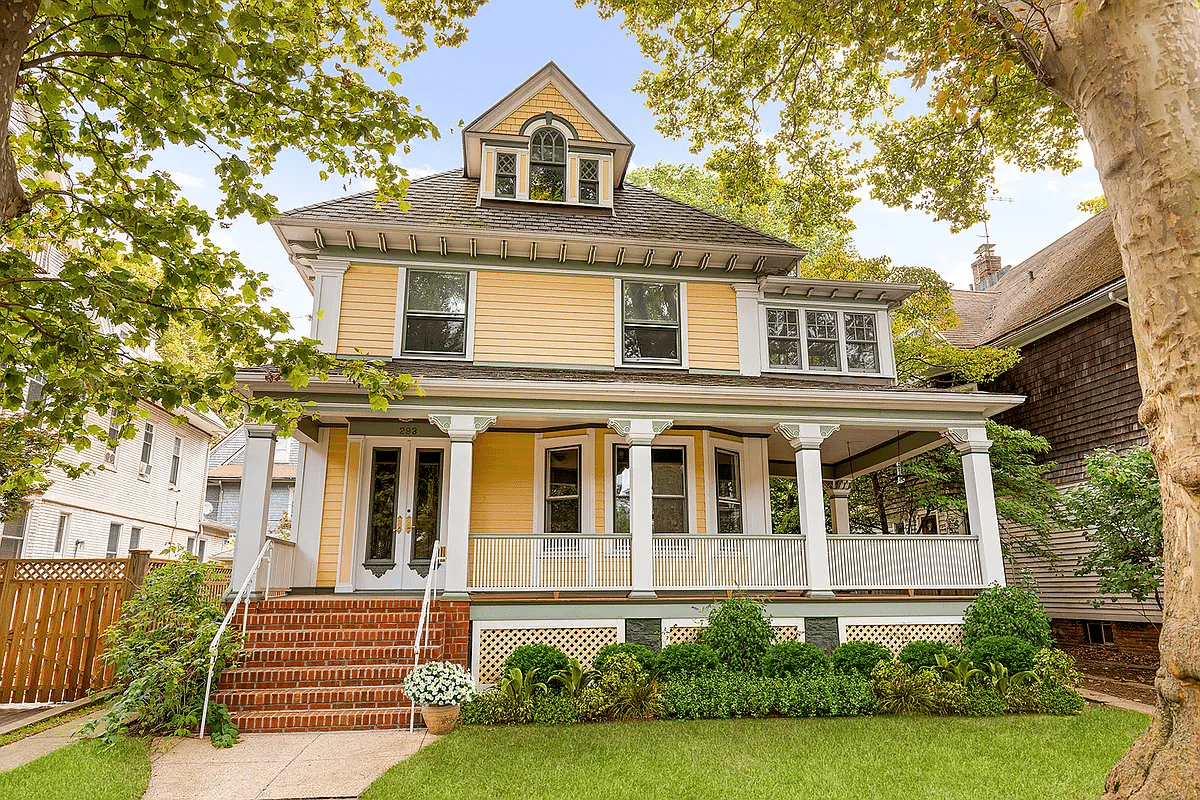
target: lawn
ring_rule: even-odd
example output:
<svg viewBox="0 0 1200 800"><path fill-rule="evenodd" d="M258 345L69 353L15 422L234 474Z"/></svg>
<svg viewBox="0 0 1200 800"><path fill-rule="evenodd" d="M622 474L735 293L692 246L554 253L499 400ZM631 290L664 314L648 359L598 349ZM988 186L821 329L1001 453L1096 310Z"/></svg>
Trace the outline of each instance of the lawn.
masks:
<svg viewBox="0 0 1200 800"><path fill-rule="evenodd" d="M149 740L144 738L121 738L110 751L99 740L88 740L69 745L13 770L0 773L0 798L7 800L137 800L145 791L150 778Z"/></svg>
<svg viewBox="0 0 1200 800"><path fill-rule="evenodd" d="M1100 797L1106 773L1149 722L1145 715L1111 708L1090 708L1078 717L1014 716L978 719L912 716L823 719L758 719L461 729L386 772L362 798L366 800L391 800L487 797L491 800L554 798L613 800L617 798L684 798L688 800L810 797L822 800L989 800L1070 800Z"/></svg>

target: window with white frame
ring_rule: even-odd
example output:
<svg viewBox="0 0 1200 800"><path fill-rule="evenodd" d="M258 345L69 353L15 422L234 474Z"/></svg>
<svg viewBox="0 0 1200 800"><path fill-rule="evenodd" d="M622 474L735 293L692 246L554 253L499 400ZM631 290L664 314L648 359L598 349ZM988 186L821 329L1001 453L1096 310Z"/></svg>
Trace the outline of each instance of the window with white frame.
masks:
<svg viewBox="0 0 1200 800"><path fill-rule="evenodd" d="M546 450L544 493L544 533L577 534L581 532L582 510L582 483L581 479L582 447L577 445ZM545 554L572 555L579 553L581 542L576 538L546 539L542 548Z"/></svg>
<svg viewBox="0 0 1200 800"><path fill-rule="evenodd" d="M578 192L579 202L587 204L597 204L599 200L599 185L600 163L597 159L579 159L579 173Z"/></svg>
<svg viewBox="0 0 1200 800"><path fill-rule="evenodd" d="M495 195L499 197L515 198L516 194L517 180L517 169L518 157L516 153L502 152L496 152L495 184Z"/></svg>
<svg viewBox="0 0 1200 800"><path fill-rule="evenodd" d="M808 309L789 307L766 307L765 312L767 361L769 368L809 371L850 372L877 374L881 372L877 317L876 312L857 312L828 309Z"/></svg>
<svg viewBox="0 0 1200 800"><path fill-rule="evenodd" d="M143 528L134 526L135 527L131 527L129 542L129 550L135 550L140 548L140 538Z"/></svg>
<svg viewBox="0 0 1200 800"><path fill-rule="evenodd" d="M118 523L110 523L109 532L106 547L106 558L115 558L119 550L120 538L122 528L122 524Z"/></svg>
<svg viewBox="0 0 1200 800"><path fill-rule="evenodd" d="M652 533L658 535L686 535L689 531L689 520L686 459L686 448L674 446L652 446L651 454ZM630 499L631 485L630 448L626 445L616 445L614 450L613 495L613 513L614 533L630 533Z"/></svg>
<svg viewBox="0 0 1200 800"><path fill-rule="evenodd" d="M105 464L116 467L117 455L119 428L115 421L110 420L107 435L108 441L104 458Z"/></svg>
<svg viewBox="0 0 1200 800"><path fill-rule="evenodd" d="M64 513L60 513L57 526L54 552L56 556L61 556L69 531L70 514Z"/></svg>
<svg viewBox="0 0 1200 800"><path fill-rule="evenodd" d="M466 352L466 341L469 273L460 271L441 271L407 270L403 348L405 354L463 356Z"/></svg>
<svg viewBox="0 0 1200 800"><path fill-rule="evenodd" d="M178 485L181 463L182 440L179 436L174 438L169 477L169 485L173 487Z"/></svg>
<svg viewBox="0 0 1200 800"><path fill-rule="evenodd" d="M139 471L139 474L143 476L150 476L152 469L152 461L154 434L154 427L152 423L147 422L144 427L142 441Z"/></svg>
<svg viewBox="0 0 1200 800"><path fill-rule="evenodd" d="M622 281L622 363L677 365L682 363L680 288L678 284Z"/></svg>
<svg viewBox="0 0 1200 800"><path fill-rule="evenodd" d="M718 448L715 452L716 494L716 510L717 534L743 534L742 491L740 469L740 458L738 453Z"/></svg>
<svg viewBox="0 0 1200 800"><path fill-rule="evenodd" d="M4 522L0 528L0 559L15 559L20 557L26 532L28 516L28 507L22 507L21 512L16 516Z"/></svg>

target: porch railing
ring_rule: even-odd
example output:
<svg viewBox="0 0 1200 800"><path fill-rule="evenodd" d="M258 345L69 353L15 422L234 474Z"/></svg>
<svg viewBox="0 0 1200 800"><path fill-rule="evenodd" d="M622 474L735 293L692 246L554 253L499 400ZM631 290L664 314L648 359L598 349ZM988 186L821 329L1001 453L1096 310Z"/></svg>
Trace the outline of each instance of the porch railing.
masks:
<svg viewBox="0 0 1200 800"><path fill-rule="evenodd" d="M828 536L828 546L831 584L833 588L854 589L914 589L983 588L983 581L978 538L971 536L938 535L928 536L904 535L881 535L847 536Z"/></svg>
<svg viewBox="0 0 1200 800"><path fill-rule="evenodd" d="M806 587L805 537L791 535L693 535L684 537L654 536L654 587L665 589L798 589Z"/></svg>
<svg viewBox="0 0 1200 800"><path fill-rule="evenodd" d="M504 590L528 590L628 589L631 585L630 558L630 536L617 534L591 535L554 534L472 534L469 541L469 587L475 591Z"/></svg>

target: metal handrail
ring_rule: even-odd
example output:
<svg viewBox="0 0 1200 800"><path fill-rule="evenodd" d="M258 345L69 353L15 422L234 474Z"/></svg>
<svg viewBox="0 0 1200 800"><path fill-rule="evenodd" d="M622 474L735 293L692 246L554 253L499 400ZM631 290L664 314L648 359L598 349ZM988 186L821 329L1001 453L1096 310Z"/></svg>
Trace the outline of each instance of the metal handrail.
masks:
<svg viewBox="0 0 1200 800"><path fill-rule="evenodd" d="M435 577L438 567L445 558L441 552L440 538L434 542L429 572L427 576L414 644L414 654L413 671L419 666L421 651L424 645L424 640L428 635L427 618ZM415 701L410 699L410 732L415 731L415 722L416 706Z"/></svg>
<svg viewBox="0 0 1200 800"><path fill-rule="evenodd" d="M205 730L216 658L221 640L230 622L235 615L238 605L243 599L256 577L259 568L265 557L267 566L266 585L264 589L264 600L269 598L271 574L271 554L274 544L269 538L263 546L243 583L230 606L209 647L209 663L201 722L199 732L199 738L203 738ZM248 602L243 605L242 633L246 634L248 619Z"/></svg>

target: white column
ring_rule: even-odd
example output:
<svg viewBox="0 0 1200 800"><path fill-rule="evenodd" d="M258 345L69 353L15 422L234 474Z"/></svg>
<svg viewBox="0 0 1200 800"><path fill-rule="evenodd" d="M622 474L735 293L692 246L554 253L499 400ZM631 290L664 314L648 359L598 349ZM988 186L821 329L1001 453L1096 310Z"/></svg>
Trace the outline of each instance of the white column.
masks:
<svg viewBox="0 0 1200 800"><path fill-rule="evenodd" d="M979 539L981 567L984 585L1006 583L989 453L992 443L987 437L985 428L980 427L946 429L942 433L961 455L968 513L969 532Z"/></svg>
<svg viewBox="0 0 1200 800"><path fill-rule="evenodd" d="M826 480L824 484L826 492L830 496L832 531L833 535L849 535L851 532L849 510L849 498L852 480L846 479L839 479L837 480Z"/></svg>
<svg viewBox="0 0 1200 800"><path fill-rule="evenodd" d="M672 425L672 420L636 419L609 419L609 425L629 444L630 480L631 589L629 598L655 598L653 571L653 526L651 445L655 437Z"/></svg>
<svg viewBox="0 0 1200 800"><path fill-rule="evenodd" d="M451 415L429 415L430 421L450 437L449 467L449 488L446 530L442 537L442 544L445 548L446 556L443 568L445 575L444 598L451 600L469 600L468 578L469 535L470 529L473 457L473 441L478 434L494 423L496 418L491 416Z"/></svg>
<svg viewBox="0 0 1200 800"><path fill-rule="evenodd" d="M313 310L310 336L321 343L318 349L331 353L336 352L337 346L344 275L350 265L345 262L334 262L318 261L313 264L314 276Z"/></svg>
<svg viewBox="0 0 1200 800"><path fill-rule="evenodd" d="M231 582L231 590L236 592L250 572L259 553L265 543L276 435L275 426L246 425L247 435L242 468L241 495ZM251 590L258 592L265 584L266 573L262 568Z"/></svg>
<svg viewBox="0 0 1200 800"><path fill-rule="evenodd" d="M780 433L788 439L795 451L798 499L801 532L805 537L807 575L810 597L834 597L830 579L820 448L822 442L838 429L839 425L823 425L812 423L781 422L777 427Z"/></svg>
<svg viewBox="0 0 1200 800"><path fill-rule="evenodd" d="M301 587L312 587L316 585L316 573L320 547L320 537L322 524L329 432L328 428L320 430L315 441L303 436L295 436L302 446L297 467L296 490L292 515L293 525L292 539L296 542L296 548L293 577L294 585Z"/></svg>

